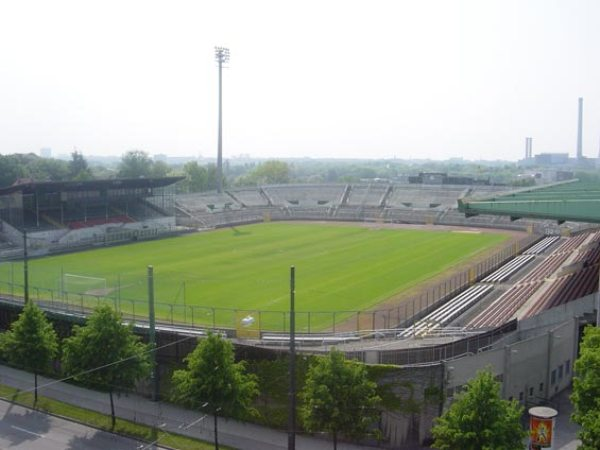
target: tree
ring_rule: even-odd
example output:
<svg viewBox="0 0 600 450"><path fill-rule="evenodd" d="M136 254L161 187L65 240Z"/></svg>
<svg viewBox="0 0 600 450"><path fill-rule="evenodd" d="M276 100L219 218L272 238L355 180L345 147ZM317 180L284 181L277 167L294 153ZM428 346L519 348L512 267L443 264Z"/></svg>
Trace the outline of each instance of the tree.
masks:
<svg viewBox="0 0 600 450"><path fill-rule="evenodd" d="M271 160L261 164L246 175L239 178L236 184L245 185L278 184L285 184L289 183L291 178L289 165L283 161Z"/></svg>
<svg viewBox="0 0 600 450"><path fill-rule="evenodd" d="M377 408L381 400L376 392L377 384L369 380L364 365L351 361L345 361L344 353L334 350L326 357L320 358L309 369L307 374L306 383L301 395L304 401L300 415L306 429L310 431L327 431L331 433L333 438L333 449L337 448L338 433L353 438L358 439L366 435L370 427L377 419L379 413Z"/></svg>
<svg viewBox="0 0 600 450"><path fill-rule="evenodd" d="M147 377L150 373L151 367L148 351L148 346L140 342L138 337L133 334L132 326L123 326L121 316L106 305L97 308L87 320L84 327L74 326L72 335L64 341L64 352L63 365L65 372L73 376L75 380L96 389L108 391L110 398L112 425L113 429L115 425L115 417L113 393L133 388L137 380Z"/></svg>
<svg viewBox="0 0 600 450"><path fill-rule="evenodd" d="M151 172L150 175L155 178L158 178L165 177L169 174L170 170L170 167L163 161L154 161L151 168Z"/></svg>
<svg viewBox="0 0 600 450"><path fill-rule="evenodd" d="M93 178L91 171L82 153L74 150L71 154L71 160L69 163L69 175L71 180L88 180Z"/></svg>
<svg viewBox="0 0 600 450"><path fill-rule="evenodd" d="M58 181L67 180L69 176L68 171L68 165L66 161L48 158L43 158L32 155L30 162L25 166L29 177L36 181Z"/></svg>
<svg viewBox="0 0 600 450"><path fill-rule="evenodd" d="M0 187L4 187L12 185L17 179L25 177L26 173L25 166L18 161L16 155L0 155Z"/></svg>
<svg viewBox="0 0 600 450"><path fill-rule="evenodd" d="M11 324L11 329L3 335L2 344L2 349L5 356L10 362L34 374L34 403L37 403L38 395L38 374L44 372L58 353L58 341L57 336L51 324L46 318L42 310L32 302L28 302L17 320Z"/></svg>
<svg viewBox="0 0 600 450"><path fill-rule="evenodd" d="M203 191L208 190L208 171L206 167L200 166L197 161L192 161L185 164L183 168L184 173L186 177L184 181L188 192L199 192Z"/></svg>
<svg viewBox="0 0 600 450"><path fill-rule="evenodd" d="M476 376L468 382L465 390L458 395L448 410L436 420L432 432L435 440L432 447L441 450L483 450L487 449L510 450L521 450L523 446L523 440L527 434L520 424L523 408L515 401L507 401L502 399L500 395L500 385L489 370L478 371Z"/></svg>
<svg viewBox="0 0 600 450"><path fill-rule="evenodd" d="M572 416L573 421L582 426L579 436L582 442L580 449L595 449L600 448L600 328L592 326L587 326L584 331L583 337L580 347L580 354L575 363L575 375L573 381L573 391L571 398L574 409Z"/></svg>
<svg viewBox="0 0 600 450"><path fill-rule="evenodd" d="M214 419L215 449L219 449L218 438L218 415L230 415L256 412L250 406L252 401L258 394L258 388L256 377L251 374L246 374L244 362L235 363L233 345L219 335L209 333L208 337L200 341L195 350L184 359L188 369L178 370L174 372L172 380L173 384L173 399L189 407L201 409L212 414Z"/></svg>
<svg viewBox="0 0 600 450"><path fill-rule="evenodd" d="M121 178L129 178L152 177L152 170L153 162L146 152L138 150L131 150L122 156L119 166L118 176Z"/></svg>
<svg viewBox="0 0 600 450"><path fill-rule="evenodd" d="M600 448L600 410L593 410L581 417L581 421L578 422L581 426L578 436L582 443L578 448L578 450L596 450Z"/></svg>

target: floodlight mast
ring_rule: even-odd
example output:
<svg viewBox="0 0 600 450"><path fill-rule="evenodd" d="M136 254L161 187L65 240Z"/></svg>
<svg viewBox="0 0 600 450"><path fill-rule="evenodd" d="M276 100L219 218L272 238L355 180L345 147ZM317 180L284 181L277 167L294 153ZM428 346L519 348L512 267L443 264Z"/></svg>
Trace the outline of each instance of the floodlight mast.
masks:
<svg viewBox="0 0 600 450"><path fill-rule="evenodd" d="M215 58L218 63L219 73L219 82L218 115L218 144L217 167L217 192L222 194L223 186L222 156L222 70L223 64L228 62L230 57L229 49L222 47L215 47Z"/></svg>

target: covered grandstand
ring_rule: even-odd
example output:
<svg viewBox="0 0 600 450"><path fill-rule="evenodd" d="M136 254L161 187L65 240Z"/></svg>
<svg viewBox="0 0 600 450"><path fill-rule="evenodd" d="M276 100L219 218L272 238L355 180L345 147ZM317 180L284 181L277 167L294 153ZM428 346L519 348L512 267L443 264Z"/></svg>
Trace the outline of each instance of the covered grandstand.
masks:
<svg viewBox="0 0 600 450"><path fill-rule="evenodd" d="M42 182L24 181L0 190L0 234L4 240L16 246L22 246L24 231L28 234L30 247L45 251L63 247L150 237L175 228L175 216L170 212L174 206L173 193L167 188L181 179L179 176L153 179L121 179L57 182Z"/></svg>

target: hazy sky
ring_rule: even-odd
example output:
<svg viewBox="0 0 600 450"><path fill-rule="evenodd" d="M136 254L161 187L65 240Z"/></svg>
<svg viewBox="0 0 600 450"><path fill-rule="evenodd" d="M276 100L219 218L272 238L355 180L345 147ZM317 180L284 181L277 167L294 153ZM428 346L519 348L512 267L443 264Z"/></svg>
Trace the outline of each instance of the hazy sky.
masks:
<svg viewBox="0 0 600 450"><path fill-rule="evenodd" d="M0 153L37 151L50 146L55 154L71 152L75 147L87 155L119 155L132 148L154 153L213 156L216 152L217 128L217 67L214 58L214 45L228 46L232 57L224 76L224 158L245 154L263 157L309 157L518 159L523 156L525 136L533 136L533 152L576 152L577 97L584 97L584 155L598 156L600 131L600 0L406 1L174 1L20 1L0 0Z"/></svg>

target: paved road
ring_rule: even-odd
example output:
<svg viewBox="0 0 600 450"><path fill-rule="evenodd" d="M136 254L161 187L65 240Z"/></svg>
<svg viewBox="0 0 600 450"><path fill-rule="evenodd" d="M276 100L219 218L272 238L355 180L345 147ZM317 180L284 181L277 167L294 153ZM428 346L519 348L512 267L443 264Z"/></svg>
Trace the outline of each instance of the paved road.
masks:
<svg viewBox="0 0 600 450"><path fill-rule="evenodd" d="M117 416L139 423L143 423L152 426L159 426L167 431L171 431L207 441L213 443L213 421L211 416L205 416L200 413L177 407L168 403L154 402L136 395L115 397L115 411ZM251 450L280 450L287 449L287 433L265 427L233 420L219 419L219 443L236 448ZM57 383L53 380L42 377L38 377L40 395L107 414L111 414L108 394L85 389L66 383ZM24 390L33 389L33 375L0 364L0 383ZM296 449L301 450L329 450L333 447L331 441L310 436L300 435L296 439ZM372 448L338 442L338 450L355 450ZM112 449L105 446L103 450Z"/></svg>
<svg viewBox="0 0 600 450"><path fill-rule="evenodd" d="M141 442L85 426L0 400L0 449L54 450L79 450L83 449L100 450L138 450L146 445Z"/></svg>

